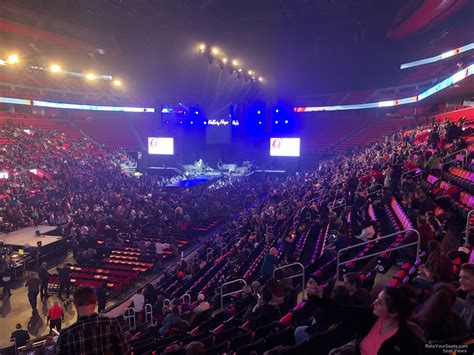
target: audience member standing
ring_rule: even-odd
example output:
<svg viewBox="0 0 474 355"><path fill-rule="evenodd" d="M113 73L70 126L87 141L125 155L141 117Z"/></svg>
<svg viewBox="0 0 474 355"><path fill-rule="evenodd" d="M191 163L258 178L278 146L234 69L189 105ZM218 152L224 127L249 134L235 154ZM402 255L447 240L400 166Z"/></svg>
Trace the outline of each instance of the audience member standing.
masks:
<svg viewBox="0 0 474 355"><path fill-rule="evenodd" d="M28 331L22 329L21 323L17 323L16 326L16 330L11 334L10 338L15 341L16 347L19 348L17 347L25 346L30 339L30 337Z"/></svg>
<svg viewBox="0 0 474 355"><path fill-rule="evenodd" d="M139 288L136 292L132 297L132 306L134 310L135 314L135 318L137 322L137 323L141 323L143 320L143 314L145 302L145 300L144 296L142 292L142 288Z"/></svg>
<svg viewBox="0 0 474 355"><path fill-rule="evenodd" d="M89 286L79 286L74 293L74 304L77 310L78 316L78 321L74 324L61 332L58 338L58 355L87 355L91 354L112 355L123 355L128 354L128 346L125 340L124 336L116 319L104 317L99 317L95 311L97 301L97 297L95 289Z"/></svg>
<svg viewBox="0 0 474 355"><path fill-rule="evenodd" d="M41 284L40 280L34 273L33 276L29 278L25 286L29 287L28 288L28 299L30 304L32 308L32 312L33 316L38 314L37 309L37 297L39 293Z"/></svg>
<svg viewBox="0 0 474 355"><path fill-rule="evenodd" d="M47 267L47 263L43 262L38 272L39 279L41 280L40 295L40 297L47 298L48 296L47 289L48 291L48 286L50 275L48 272Z"/></svg>
<svg viewBox="0 0 474 355"><path fill-rule="evenodd" d="M58 297L61 298L64 290L66 293L66 298L69 298L70 294L70 290L71 272L69 268L67 267L62 267L64 268L58 269L59 282L59 286Z"/></svg>
<svg viewBox="0 0 474 355"><path fill-rule="evenodd" d="M104 310L105 310L107 302L107 289L105 284L103 284L97 289L98 305L98 313L100 313Z"/></svg>
<svg viewBox="0 0 474 355"><path fill-rule="evenodd" d="M261 274L264 279L264 280L268 280L269 278L273 277L273 271L278 264L278 260L277 255L278 255L278 251L276 248L272 247L269 251L264 257L261 267Z"/></svg>
<svg viewBox="0 0 474 355"><path fill-rule="evenodd" d="M64 319L64 312L62 308L60 307L59 302L58 300L54 300L53 305L48 311L47 319L48 319L50 326L50 332L52 332L52 329L55 328L59 331L61 330L61 323Z"/></svg>

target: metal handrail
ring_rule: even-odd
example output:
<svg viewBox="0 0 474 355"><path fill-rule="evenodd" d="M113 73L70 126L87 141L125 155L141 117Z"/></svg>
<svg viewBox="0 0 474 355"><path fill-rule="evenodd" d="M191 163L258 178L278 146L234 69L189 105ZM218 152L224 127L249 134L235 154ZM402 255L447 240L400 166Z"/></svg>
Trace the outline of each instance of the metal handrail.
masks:
<svg viewBox="0 0 474 355"><path fill-rule="evenodd" d="M375 194L377 194L381 192L383 192L384 188L381 184L377 184L375 185L370 187L365 190L366 195L367 194L366 198ZM373 188L373 191L369 193L369 190L372 190Z"/></svg>
<svg viewBox="0 0 474 355"><path fill-rule="evenodd" d="M414 173L412 172L415 172L415 174L413 174L413 177L421 176L422 174L422 169L418 168L416 168L411 170L410 170L402 174L401 177L403 180L404 176Z"/></svg>
<svg viewBox="0 0 474 355"><path fill-rule="evenodd" d="M243 279L236 279L225 283L221 286L221 311L223 308L223 301L224 297L235 294L236 292L240 292L242 290L236 290L225 294L223 293L224 286L226 286L237 283L238 282L243 282L244 286L244 288L247 284L245 280Z"/></svg>
<svg viewBox="0 0 474 355"><path fill-rule="evenodd" d="M346 202L345 198L341 198L341 199L336 200L328 204L328 208L332 210L334 210L341 207L345 207L346 206Z"/></svg>
<svg viewBox="0 0 474 355"><path fill-rule="evenodd" d="M469 235L469 222L471 217L474 213L474 210L470 210L467 215L466 226L466 234L464 240L465 240L465 244L470 246Z"/></svg>
<svg viewBox="0 0 474 355"><path fill-rule="evenodd" d="M134 309L131 307L128 308L123 311L123 316L125 320L128 324L131 330L136 328L135 313ZM133 322L133 327L132 325Z"/></svg>
<svg viewBox="0 0 474 355"><path fill-rule="evenodd" d="M276 273L277 270L281 270L295 266L297 266L301 267L302 271L300 273L286 277L286 278L291 279L302 277L302 282L301 286L302 288L303 298L305 295L305 269L304 265L298 262L295 262L290 264L284 265L273 270L273 277L275 277Z"/></svg>
<svg viewBox="0 0 474 355"><path fill-rule="evenodd" d="M171 304L171 300L169 299L164 299L163 302L163 306L165 306L169 307Z"/></svg>
<svg viewBox="0 0 474 355"><path fill-rule="evenodd" d="M212 258L214 250L213 248L207 248L206 253L206 262L209 262Z"/></svg>
<svg viewBox="0 0 474 355"><path fill-rule="evenodd" d="M345 265L349 263L370 258L384 253L393 251L401 249L415 245L417 245L416 258L420 257L419 256L420 250L420 234L417 230L413 229L407 229L401 231L384 236L377 239L377 242L400 234L409 232L413 232L417 234L417 242L409 243L398 247L387 249L374 253L357 258L357 257L341 263L340 261L340 257L343 252L368 244L376 242L375 240L371 240L344 248L340 249L337 253L337 259L336 280L339 281L339 270L341 265Z"/></svg>
<svg viewBox="0 0 474 355"><path fill-rule="evenodd" d="M464 152L464 157L461 163L462 168L464 169L464 165L466 161L469 154L468 150L466 149L460 149L460 150L453 152L447 155L441 159L441 162L442 168L449 163L451 163L454 159L449 161L448 163L447 159L448 157L455 156L460 153L463 152Z"/></svg>
<svg viewBox="0 0 474 355"><path fill-rule="evenodd" d="M188 293L183 294L180 298L184 303L184 298L188 298L188 300L189 302L187 303L191 303L191 295Z"/></svg>
<svg viewBox="0 0 474 355"><path fill-rule="evenodd" d="M151 304L149 303L148 303L144 306L145 316L145 322L150 324L153 325L153 308Z"/></svg>
<svg viewBox="0 0 474 355"><path fill-rule="evenodd" d="M221 256L223 256L227 251L227 243L223 242L221 244Z"/></svg>

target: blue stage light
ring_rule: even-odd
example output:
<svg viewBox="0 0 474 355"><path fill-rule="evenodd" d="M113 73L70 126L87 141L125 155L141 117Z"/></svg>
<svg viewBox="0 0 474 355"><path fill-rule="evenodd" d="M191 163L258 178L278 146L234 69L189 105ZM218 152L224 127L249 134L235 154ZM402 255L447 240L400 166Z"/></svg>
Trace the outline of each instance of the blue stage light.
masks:
<svg viewBox="0 0 474 355"><path fill-rule="evenodd" d="M275 113L279 113L279 109L275 109Z"/></svg>
<svg viewBox="0 0 474 355"><path fill-rule="evenodd" d="M278 124L280 122L277 120L273 123Z"/></svg>
<svg viewBox="0 0 474 355"><path fill-rule="evenodd" d="M259 111L258 109L257 114L260 115L261 113L260 109Z"/></svg>
<svg viewBox="0 0 474 355"><path fill-rule="evenodd" d="M199 111L196 110L194 113L196 114L194 115L199 115Z"/></svg>
<svg viewBox="0 0 474 355"><path fill-rule="evenodd" d="M262 123L262 121L259 121L258 124L261 125Z"/></svg>
<svg viewBox="0 0 474 355"><path fill-rule="evenodd" d="M192 121L190 121L190 124L193 125L195 123Z"/></svg>
<svg viewBox="0 0 474 355"><path fill-rule="evenodd" d="M184 122L182 121L178 122L181 124Z"/></svg>
<svg viewBox="0 0 474 355"><path fill-rule="evenodd" d="M285 124L288 124L288 120L285 120Z"/></svg>
<svg viewBox="0 0 474 355"><path fill-rule="evenodd" d="M204 121L203 124L206 125L207 125L207 121Z"/></svg>

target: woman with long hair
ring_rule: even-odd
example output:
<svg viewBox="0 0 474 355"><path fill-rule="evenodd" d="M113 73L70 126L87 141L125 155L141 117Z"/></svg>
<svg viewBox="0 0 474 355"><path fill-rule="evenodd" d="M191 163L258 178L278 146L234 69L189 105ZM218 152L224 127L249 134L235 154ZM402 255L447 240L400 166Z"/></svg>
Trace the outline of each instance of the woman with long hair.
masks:
<svg viewBox="0 0 474 355"><path fill-rule="evenodd" d="M426 340L443 340L465 335L467 335L467 330L465 325L461 318L453 311L453 306L456 301L457 295L454 286L448 283L437 283L433 289L433 293L428 301L424 303L422 308L415 318L417 323L423 328L425 334Z"/></svg>

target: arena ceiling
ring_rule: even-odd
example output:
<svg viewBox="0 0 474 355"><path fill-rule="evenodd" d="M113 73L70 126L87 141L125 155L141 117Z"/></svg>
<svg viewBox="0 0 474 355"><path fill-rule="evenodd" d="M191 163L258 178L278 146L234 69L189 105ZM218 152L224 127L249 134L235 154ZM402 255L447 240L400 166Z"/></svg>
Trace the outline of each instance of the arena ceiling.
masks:
<svg viewBox="0 0 474 355"><path fill-rule="evenodd" d="M402 52L406 49L406 44L387 40L386 35L397 12L407 1L389 0L139 0L21 0L16 2L32 10L44 13L112 35L116 38L122 50L121 58L113 63L137 83L141 93L166 100L200 100L204 86L215 85L215 90L219 89L218 83L209 83L209 62L195 52L196 44L202 42L222 48L267 79L259 93L272 98L289 98L297 95L379 87L392 83L397 74Z"/></svg>

